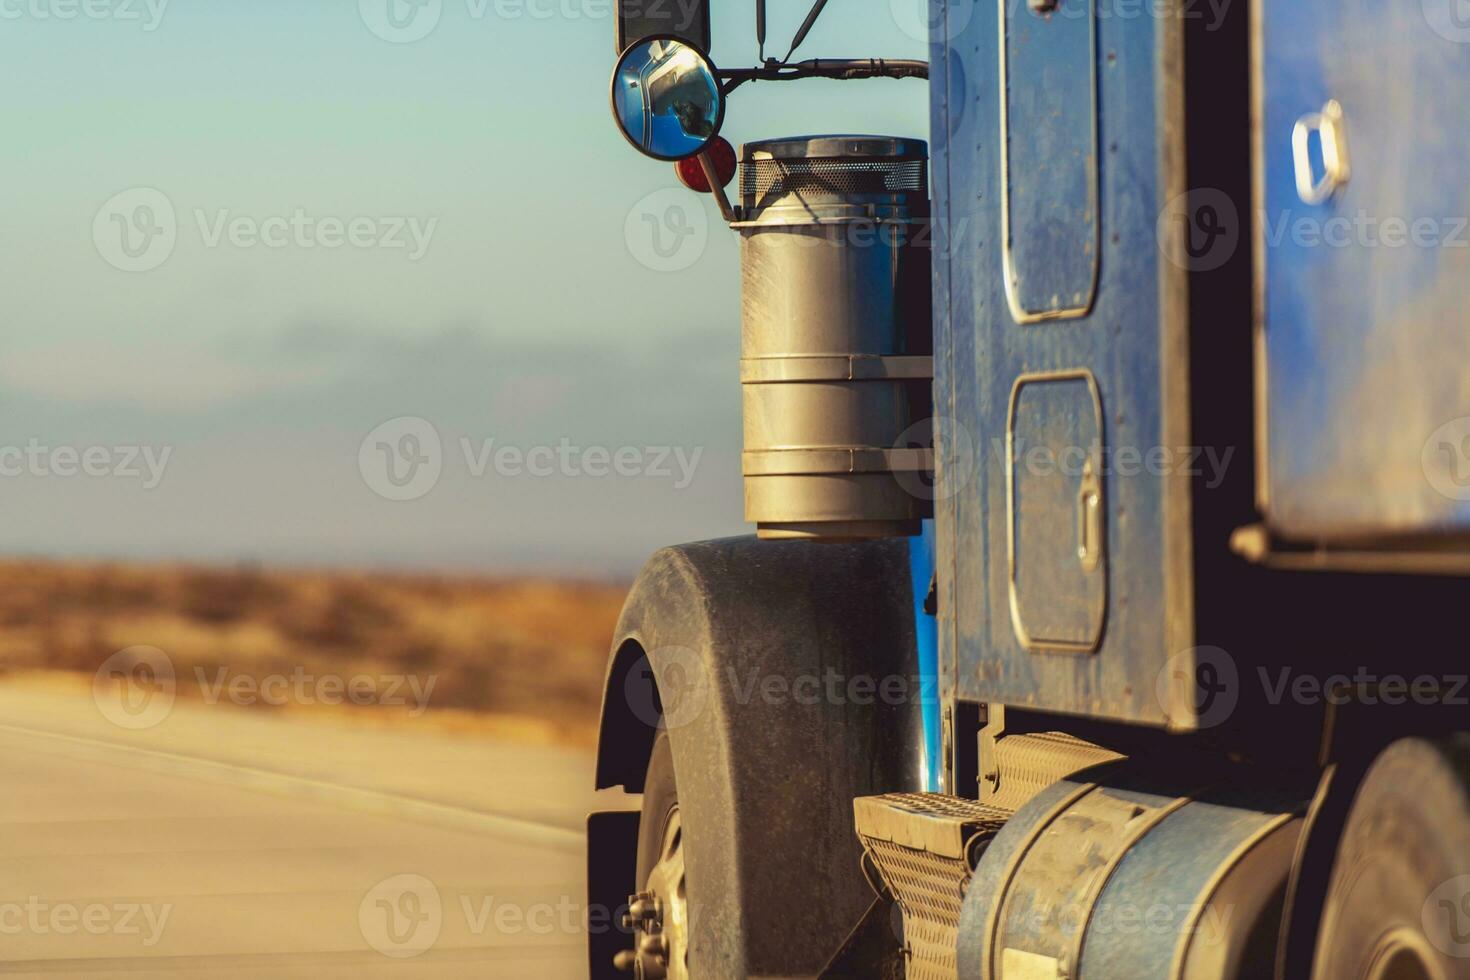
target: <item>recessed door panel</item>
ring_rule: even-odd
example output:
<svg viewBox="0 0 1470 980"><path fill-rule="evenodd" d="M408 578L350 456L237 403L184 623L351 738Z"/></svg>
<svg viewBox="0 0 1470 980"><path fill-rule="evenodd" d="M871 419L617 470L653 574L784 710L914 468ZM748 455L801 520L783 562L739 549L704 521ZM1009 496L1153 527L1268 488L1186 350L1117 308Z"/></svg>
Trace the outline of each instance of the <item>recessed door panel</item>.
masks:
<svg viewBox="0 0 1470 980"><path fill-rule="evenodd" d="M1053 10L1038 13L1025 3L1000 0L1005 27L1001 60L1004 121L1004 201L1005 279L1011 314L1017 323L1084 315L1091 306L1096 288L1098 249L1096 85L1096 52L1094 0L1058 0Z"/></svg>
<svg viewBox="0 0 1470 980"><path fill-rule="evenodd" d="M1008 519L1010 523L1011 615L1017 637L1026 649L1092 652L1101 640L1106 607L1107 577L1105 514L1101 474L1102 446L1100 398L1091 373L1078 371L1031 375L1018 380L1012 392L1008 430Z"/></svg>

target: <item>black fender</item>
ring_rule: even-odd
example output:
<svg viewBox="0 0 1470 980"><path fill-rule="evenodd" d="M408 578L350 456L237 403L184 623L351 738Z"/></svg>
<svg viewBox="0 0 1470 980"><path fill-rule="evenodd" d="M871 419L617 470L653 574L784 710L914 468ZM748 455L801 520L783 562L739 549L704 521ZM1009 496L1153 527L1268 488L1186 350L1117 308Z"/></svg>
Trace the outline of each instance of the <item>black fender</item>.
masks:
<svg viewBox="0 0 1470 980"><path fill-rule="evenodd" d="M691 912L690 969L694 977L815 976L874 899L859 866L861 850L853 829L852 801L855 796L920 789L921 727L912 599L906 541L824 544L743 537L666 548L649 559L632 588L617 629L606 681L597 760L597 785L639 792L657 725L669 730L683 821Z"/></svg>

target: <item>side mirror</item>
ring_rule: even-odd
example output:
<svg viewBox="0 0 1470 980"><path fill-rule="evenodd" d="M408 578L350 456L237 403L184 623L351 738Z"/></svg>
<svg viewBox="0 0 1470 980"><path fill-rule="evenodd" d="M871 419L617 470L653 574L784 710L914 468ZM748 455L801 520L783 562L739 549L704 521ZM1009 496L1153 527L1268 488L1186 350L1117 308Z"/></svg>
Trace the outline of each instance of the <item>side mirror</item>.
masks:
<svg viewBox="0 0 1470 980"><path fill-rule="evenodd" d="M611 85L612 112L621 131L634 147L651 158L674 162L700 154L716 137L723 123L724 103L716 68L702 50L678 38L666 35L641 39L622 53L614 70Z"/></svg>

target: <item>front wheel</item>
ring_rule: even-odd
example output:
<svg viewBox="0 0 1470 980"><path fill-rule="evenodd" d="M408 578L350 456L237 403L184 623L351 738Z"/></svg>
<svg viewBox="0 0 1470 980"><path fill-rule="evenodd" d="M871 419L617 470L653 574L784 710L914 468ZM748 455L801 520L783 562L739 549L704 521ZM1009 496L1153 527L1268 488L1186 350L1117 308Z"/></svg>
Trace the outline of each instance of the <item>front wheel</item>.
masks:
<svg viewBox="0 0 1470 980"><path fill-rule="evenodd" d="M1323 915L1313 973L1314 980L1470 980L1470 735L1462 734L1444 740L1409 738L1393 744L1375 761L1358 790L1339 845Z"/></svg>
<svg viewBox="0 0 1470 980"><path fill-rule="evenodd" d="M635 949L619 956L618 965L641 980L688 980L689 912L681 815L670 742L667 731L660 731L655 739L645 780L637 850L637 871L638 893L630 897L630 917L634 929Z"/></svg>

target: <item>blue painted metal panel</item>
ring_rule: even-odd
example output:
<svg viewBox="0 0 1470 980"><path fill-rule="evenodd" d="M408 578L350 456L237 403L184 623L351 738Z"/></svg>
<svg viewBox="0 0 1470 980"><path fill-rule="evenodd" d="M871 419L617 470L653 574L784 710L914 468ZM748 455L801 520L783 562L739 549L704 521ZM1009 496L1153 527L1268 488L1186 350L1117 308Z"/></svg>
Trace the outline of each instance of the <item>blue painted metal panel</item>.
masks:
<svg viewBox="0 0 1470 980"><path fill-rule="evenodd" d="M1470 21L1455 19L1458 0L1382 4L1381 0L1302 0L1292 3L1257 3L1263 86L1259 137L1264 181L1258 237L1263 256L1268 438L1266 511L1272 528L1287 536L1313 538L1470 530L1470 250L1466 221L1470 213L1470 129L1463 124L1463 97L1470 85ZM1341 190L1324 204L1304 205L1296 189L1292 133L1298 120L1319 110L1331 99L1342 105L1351 175ZM1307 145L1316 176L1325 168L1315 135Z"/></svg>
<svg viewBox="0 0 1470 980"><path fill-rule="evenodd" d="M1168 183L1164 160L1178 160L1164 145L1176 132L1160 107L1174 80L1177 23L1167 18L1096 18L1093 78L1070 63L1037 70L1029 81L1012 76L1011 87L1056 79L1074 87L1077 105L1089 103L1088 81L1096 85L1098 235L1101 243L1096 299L1084 316L1020 324L1008 304L1004 278L1003 187L1004 130L1001 76L1001 32L1007 8L1039 37L1037 57L1085 58L1074 45L1058 44L1049 54L1044 39L1053 26L1075 39L1075 21L1039 18L1016 3L976 6L967 21L951 12L936 25L935 80L932 84L935 204L948 249L936 261L936 397L941 465L949 494L937 506L942 607L940 660L954 691L963 698L1151 723L1171 720L1154 683L1173 649L1169 597L1189 594L1188 563L1169 558L1168 547L1187 548L1187 536L1168 531L1168 477L1154 467L1104 467L1101 477L1106 516L1105 625L1094 653L1026 648L1008 598L1011 575L1007 543L1007 422L1013 386L1023 375L1085 371L1095 378L1101 401L1096 437L1105 449L1147 451L1165 446L1165 296L1180 272L1161 262L1155 223ZM1034 169L1009 175L1022 195L1059 194L1078 215L1087 212L1082 186ZM1078 528L1074 477L1059 473L1055 487L1033 484L1036 493L1069 504L1053 517L1060 529ZM1049 586L1057 603L1087 603L1085 576L1034 584L1041 603ZM1050 538L1058 553L1036 556L1044 564L1077 560L1077 541L1061 530ZM1039 136L1011 129L1012 146ZM1045 430L1045 418L1026 423Z"/></svg>
<svg viewBox="0 0 1470 980"><path fill-rule="evenodd" d="M926 607L934 572L934 524L926 519L921 535L909 539L910 555L910 578L913 594L921 712L924 748L922 781L927 792L941 791L940 775L942 770L940 704L938 693L937 619Z"/></svg>
<svg viewBox="0 0 1470 980"><path fill-rule="evenodd" d="M1056 12L1047 18L1033 15L1023 3L1005 3L1006 42L1003 62L1006 128L1017 137L1006 144L1006 230L1009 240L1010 296L1013 314L1022 319L1056 316L1069 311L1085 311L1092 301L1097 270L1096 145L1094 86L1096 57L1091 0L1060 0Z"/></svg>

